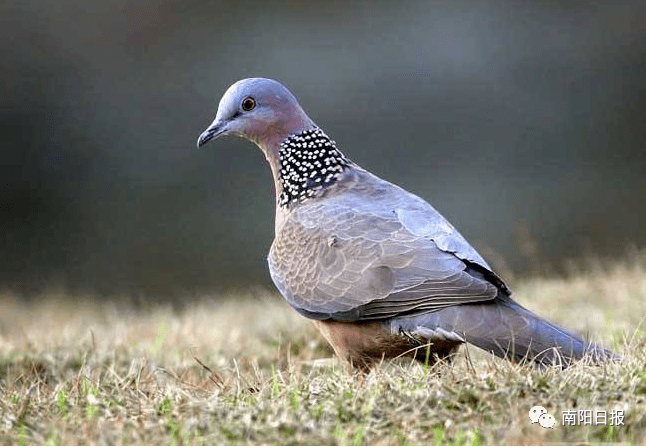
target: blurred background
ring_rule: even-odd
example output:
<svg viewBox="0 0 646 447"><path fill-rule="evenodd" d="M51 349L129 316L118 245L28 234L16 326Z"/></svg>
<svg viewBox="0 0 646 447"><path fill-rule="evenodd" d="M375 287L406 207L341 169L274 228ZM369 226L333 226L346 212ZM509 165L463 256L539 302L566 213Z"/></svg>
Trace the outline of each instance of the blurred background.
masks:
<svg viewBox="0 0 646 447"><path fill-rule="evenodd" d="M501 273L512 275L557 274L567 269L568 261L593 257L619 257L646 246L646 120L646 2L611 0L589 2L423 1L319 2L215 2L183 0L125 1L28 0L0 5L0 217L0 289L28 295L52 288L74 293L162 298L194 295L270 284L265 258L273 236L274 195L270 172L261 153L249 142L227 138L196 150L195 140L214 118L222 92L239 78L258 76L281 79L296 95L305 109L351 159L377 174L425 198L446 216Z"/></svg>

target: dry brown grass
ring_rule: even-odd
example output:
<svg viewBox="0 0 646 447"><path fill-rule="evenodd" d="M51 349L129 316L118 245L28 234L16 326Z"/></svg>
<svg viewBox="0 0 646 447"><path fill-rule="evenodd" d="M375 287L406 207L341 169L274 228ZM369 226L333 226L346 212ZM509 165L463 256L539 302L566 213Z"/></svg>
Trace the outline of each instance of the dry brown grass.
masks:
<svg viewBox="0 0 646 447"><path fill-rule="evenodd" d="M207 298L188 304L184 310L174 311L167 305L138 311L127 305L49 294L29 303L8 295L0 297L0 444L423 444L646 443L646 338L644 329L646 310L646 260L642 255L610 267L585 270L566 279L532 279L515 285L517 299L539 313L583 333L625 355L625 362L595 367L581 364L564 371L539 371L490 358L473 348L464 351L453 365L439 365L431 370L402 361L383 365L362 381L353 376L331 357L331 352L311 325L271 292L257 292L248 296ZM568 410L624 410L624 425L562 426L561 411ZM557 425L550 431L530 422L527 410L540 404L556 417Z"/></svg>

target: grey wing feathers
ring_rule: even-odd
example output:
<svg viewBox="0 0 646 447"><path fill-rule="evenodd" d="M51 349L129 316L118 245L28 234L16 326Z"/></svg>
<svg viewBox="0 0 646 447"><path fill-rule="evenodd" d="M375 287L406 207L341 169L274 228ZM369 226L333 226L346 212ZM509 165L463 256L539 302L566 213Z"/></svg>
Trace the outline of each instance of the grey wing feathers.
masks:
<svg viewBox="0 0 646 447"><path fill-rule="evenodd" d="M487 265L450 224L424 201L388 183L386 188L379 184L371 190L377 192L374 197L366 197L366 190L345 191L341 194L331 194L323 201L312 201L304 203L290 213L276 237L269 256L270 273L278 288L292 306L309 317L348 320L381 319L412 312L426 312L457 304L492 300L497 294L497 287L480 277L467 273L467 263L481 262L479 267L489 270ZM468 247L462 258L453 248ZM426 223L416 223L419 218L426 218ZM360 185L367 185L364 177Z"/></svg>

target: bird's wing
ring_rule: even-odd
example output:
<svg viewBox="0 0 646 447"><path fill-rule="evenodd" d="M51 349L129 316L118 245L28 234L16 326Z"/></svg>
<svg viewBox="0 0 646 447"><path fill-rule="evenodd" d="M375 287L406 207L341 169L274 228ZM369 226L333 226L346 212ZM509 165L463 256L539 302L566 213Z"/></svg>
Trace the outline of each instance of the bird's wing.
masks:
<svg viewBox="0 0 646 447"><path fill-rule="evenodd" d="M330 318L346 320L380 319L408 313L428 312L452 305L490 300L497 295L497 287L481 275L470 274L469 264L488 271L488 266L477 253L445 219L424 201L388 183L389 188L374 197L366 197L366 191L349 191L304 204L293 210L285 220L272 246L269 256L269 265L272 278L280 291L290 304L302 313L314 318Z"/></svg>

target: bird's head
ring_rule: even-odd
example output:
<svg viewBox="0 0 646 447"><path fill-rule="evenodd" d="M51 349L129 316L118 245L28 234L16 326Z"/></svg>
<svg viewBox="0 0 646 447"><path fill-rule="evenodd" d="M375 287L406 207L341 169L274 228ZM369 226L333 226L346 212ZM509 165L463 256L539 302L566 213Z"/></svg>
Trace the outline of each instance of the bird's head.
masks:
<svg viewBox="0 0 646 447"><path fill-rule="evenodd" d="M295 97L284 85L277 81L264 78L249 78L238 81L227 90L220 101L217 113L214 121L200 136L197 143L198 148L211 140L223 135L236 135L253 141L267 153L273 152L288 135L302 132L314 126L312 121L303 110Z"/></svg>

